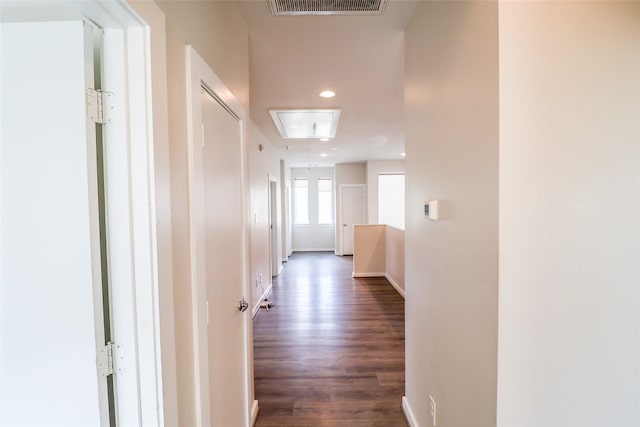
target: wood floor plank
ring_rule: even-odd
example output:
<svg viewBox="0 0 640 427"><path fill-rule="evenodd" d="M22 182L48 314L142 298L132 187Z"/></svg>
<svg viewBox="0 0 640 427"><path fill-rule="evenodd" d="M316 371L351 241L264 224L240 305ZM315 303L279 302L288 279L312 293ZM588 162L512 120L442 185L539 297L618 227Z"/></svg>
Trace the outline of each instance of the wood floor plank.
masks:
<svg viewBox="0 0 640 427"><path fill-rule="evenodd" d="M255 393L260 407L256 427L296 427L337 426L360 427L407 427L401 408L401 398L404 394L404 300L384 278L352 278L352 257L337 257L332 253L297 253L292 256L279 277L274 280L271 300L276 304L268 313L262 309L254 319L254 361Z"/></svg>

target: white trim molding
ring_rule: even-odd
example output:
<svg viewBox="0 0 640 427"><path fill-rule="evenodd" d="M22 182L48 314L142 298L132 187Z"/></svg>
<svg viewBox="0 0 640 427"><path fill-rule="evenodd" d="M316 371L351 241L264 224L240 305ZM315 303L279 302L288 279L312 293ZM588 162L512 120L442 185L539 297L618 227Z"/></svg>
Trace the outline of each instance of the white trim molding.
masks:
<svg viewBox="0 0 640 427"><path fill-rule="evenodd" d="M404 299L405 297L405 292L389 274L385 274L384 276L389 282Z"/></svg>
<svg viewBox="0 0 640 427"><path fill-rule="evenodd" d="M376 272L356 273L355 272L351 274L353 278L369 278L382 277L386 277L386 273L384 272Z"/></svg>
<svg viewBox="0 0 640 427"><path fill-rule="evenodd" d="M257 304L253 307L252 316L253 318L256 315L260 308L260 304L267 298L271 295L272 289L272 283L271 285L270 283L261 296Z"/></svg>
<svg viewBox="0 0 640 427"><path fill-rule="evenodd" d="M251 409L251 426L254 426L257 420L259 409L258 400L253 400L252 406Z"/></svg>
<svg viewBox="0 0 640 427"><path fill-rule="evenodd" d="M402 398L402 409L406 419L409 425L409 427L418 427L418 424L408 401L405 395Z"/></svg>
<svg viewBox="0 0 640 427"><path fill-rule="evenodd" d="M292 254L296 252L335 252L335 248L307 248L303 249L293 249Z"/></svg>

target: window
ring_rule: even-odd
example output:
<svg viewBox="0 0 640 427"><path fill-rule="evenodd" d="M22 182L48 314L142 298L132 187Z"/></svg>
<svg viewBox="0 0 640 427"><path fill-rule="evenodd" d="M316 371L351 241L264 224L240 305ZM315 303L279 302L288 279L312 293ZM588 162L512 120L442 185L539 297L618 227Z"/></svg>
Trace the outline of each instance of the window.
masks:
<svg viewBox="0 0 640 427"><path fill-rule="evenodd" d="M294 223L300 225L309 224L309 211L308 188L308 179L304 178L294 178Z"/></svg>
<svg viewBox="0 0 640 427"><path fill-rule="evenodd" d="M333 224L333 214L332 191L332 180L329 178L318 178L318 224Z"/></svg>
<svg viewBox="0 0 640 427"><path fill-rule="evenodd" d="M405 178L404 174L380 174L378 177L378 223L382 224L386 224L396 228L405 229Z"/></svg>

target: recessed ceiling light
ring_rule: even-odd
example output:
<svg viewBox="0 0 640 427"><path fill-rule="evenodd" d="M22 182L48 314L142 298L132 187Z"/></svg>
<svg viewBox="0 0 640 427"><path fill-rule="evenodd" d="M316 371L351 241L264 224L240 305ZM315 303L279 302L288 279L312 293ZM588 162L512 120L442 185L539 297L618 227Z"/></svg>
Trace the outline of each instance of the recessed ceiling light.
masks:
<svg viewBox="0 0 640 427"><path fill-rule="evenodd" d="M407 155L405 154L407 153L403 152L402 151L401 156L405 157Z"/></svg>
<svg viewBox="0 0 640 427"><path fill-rule="evenodd" d="M319 155L321 156L319 157L325 157L329 156L325 153L323 153Z"/></svg>
<svg viewBox="0 0 640 427"><path fill-rule="evenodd" d="M323 142L327 142L331 139L327 138L320 138L320 141Z"/></svg>
<svg viewBox="0 0 640 427"><path fill-rule="evenodd" d="M335 96L336 95L335 92L334 92L330 90L325 90L319 93L320 98L321 97L326 98L331 98Z"/></svg>

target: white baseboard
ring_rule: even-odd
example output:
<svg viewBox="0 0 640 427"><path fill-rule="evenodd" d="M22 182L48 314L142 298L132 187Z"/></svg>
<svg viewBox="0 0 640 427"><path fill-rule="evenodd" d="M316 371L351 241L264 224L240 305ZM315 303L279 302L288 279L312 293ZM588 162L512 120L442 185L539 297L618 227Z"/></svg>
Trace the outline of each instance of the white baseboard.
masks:
<svg viewBox="0 0 640 427"><path fill-rule="evenodd" d="M258 401L259 400L254 400L252 405L251 412L251 426L254 426L256 422L259 410Z"/></svg>
<svg viewBox="0 0 640 427"><path fill-rule="evenodd" d="M264 292L261 296L257 303L253 308L252 313L252 317L255 317L260 308L260 304L262 303L264 299L270 295L272 290L272 284L269 284L265 291Z"/></svg>
<svg viewBox="0 0 640 427"><path fill-rule="evenodd" d="M390 275L386 274L385 273L385 277L389 282L404 299L405 297L405 291L392 279Z"/></svg>
<svg viewBox="0 0 640 427"><path fill-rule="evenodd" d="M298 249L294 249L293 252L334 252L335 250L335 248L331 247L333 248L312 248Z"/></svg>
<svg viewBox="0 0 640 427"><path fill-rule="evenodd" d="M409 425L409 427L418 427L418 424L414 415L406 398L406 396L402 396L402 409L407 421Z"/></svg>
<svg viewBox="0 0 640 427"><path fill-rule="evenodd" d="M360 277L364 278L371 277L385 277L385 273L383 272L375 272L359 273L353 272L352 277L356 278Z"/></svg>
<svg viewBox="0 0 640 427"><path fill-rule="evenodd" d="M283 269L283 265L281 264L280 263L278 270L278 275L280 275L282 273Z"/></svg>
<svg viewBox="0 0 640 427"><path fill-rule="evenodd" d="M403 289L391 278L391 276L384 272L373 272L359 273L353 272L352 275L353 278L365 278L378 277L382 277L386 278L389 282L402 297L405 298L405 293Z"/></svg>

